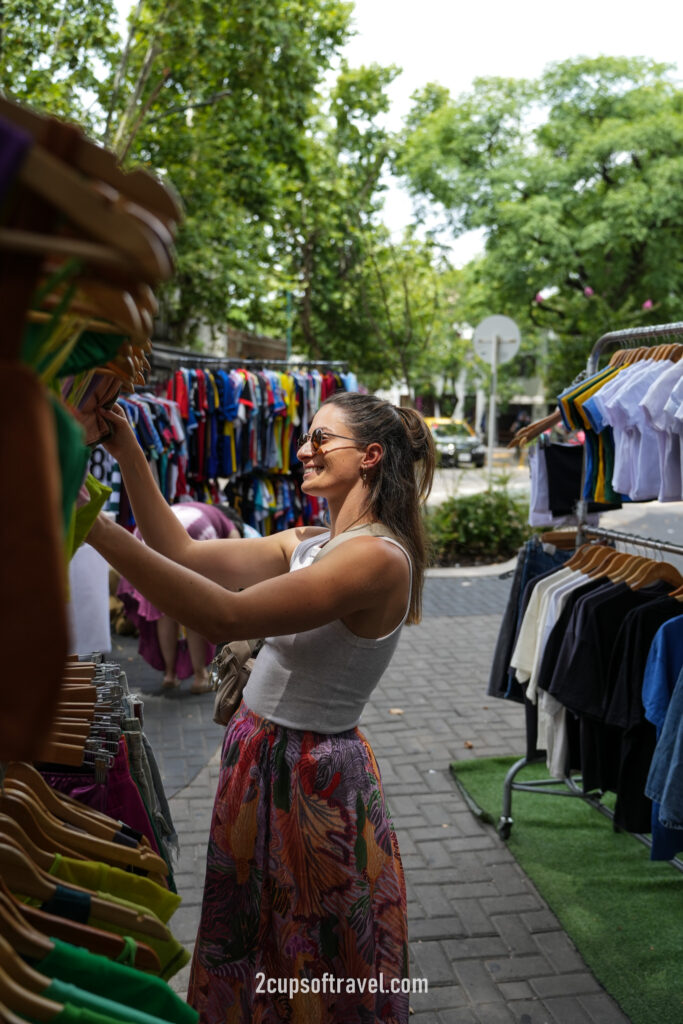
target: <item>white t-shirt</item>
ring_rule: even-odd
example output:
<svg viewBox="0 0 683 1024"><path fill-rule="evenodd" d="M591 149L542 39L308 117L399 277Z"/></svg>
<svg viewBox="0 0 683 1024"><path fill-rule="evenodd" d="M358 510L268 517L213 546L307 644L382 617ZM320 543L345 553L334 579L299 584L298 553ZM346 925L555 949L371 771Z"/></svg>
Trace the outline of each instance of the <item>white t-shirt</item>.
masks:
<svg viewBox="0 0 683 1024"><path fill-rule="evenodd" d="M649 429L653 430L658 452L660 484L657 496L659 501L679 501L681 496L681 478L680 443L678 434L674 431L674 420L672 415L664 410L676 386L681 383L683 376L683 361L670 366L655 379L639 404L642 409ZM641 443L640 464L652 462L652 453ZM646 472L645 465L642 472Z"/></svg>

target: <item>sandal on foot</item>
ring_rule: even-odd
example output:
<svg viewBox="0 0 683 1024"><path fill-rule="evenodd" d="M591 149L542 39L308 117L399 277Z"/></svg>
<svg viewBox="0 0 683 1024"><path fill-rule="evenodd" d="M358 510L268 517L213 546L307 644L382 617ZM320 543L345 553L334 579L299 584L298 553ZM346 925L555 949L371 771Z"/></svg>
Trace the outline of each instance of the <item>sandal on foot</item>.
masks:
<svg viewBox="0 0 683 1024"><path fill-rule="evenodd" d="M162 690L175 690L181 685L179 680L176 678L172 679L164 679L162 683Z"/></svg>
<svg viewBox="0 0 683 1024"><path fill-rule="evenodd" d="M192 694L202 694L211 691L212 687L210 682L207 677L207 679L200 683L193 683L191 687L189 692Z"/></svg>

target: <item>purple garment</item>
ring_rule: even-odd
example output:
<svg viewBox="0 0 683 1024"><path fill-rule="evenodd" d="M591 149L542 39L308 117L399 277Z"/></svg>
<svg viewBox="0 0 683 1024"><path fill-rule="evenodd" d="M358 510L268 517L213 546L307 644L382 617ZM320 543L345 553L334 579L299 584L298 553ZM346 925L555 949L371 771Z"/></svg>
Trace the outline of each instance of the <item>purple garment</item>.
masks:
<svg viewBox="0 0 683 1024"><path fill-rule="evenodd" d="M106 783L97 783L93 776L65 773L41 772L46 782L54 789L101 813L106 813L107 796Z"/></svg>
<svg viewBox="0 0 683 1024"><path fill-rule="evenodd" d="M0 118L0 201L2 200L14 181L27 152L33 144L32 136L5 119Z"/></svg>
<svg viewBox="0 0 683 1024"><path fill-rule="evenodd" d="M121 736L114 764L108 771L107 784L107 805L105 811L110 817L123 822L146 837L155 853L160 853L151 823L138 789L131 775L128 758L126 739Z"/></svg>
<svg viewBox="0 0 683 1024"><path fill-rule="evenodd" d="M150 666L162 672L166 669L158 639L157 623L163 614L125 579L121 578L117 590L118 595L124 603L126 614L140 632L138 652ZM235 528L226 515L216 506L198 502L181 502L170 507L193 540L227 539ZM175 670L176 677L182 680L192 676L194 672L185 638L178 641ZM209 664L215 655L215 646L206 640L205 665ZM140 534L136 527L135 534L142 542Z"/></svg>
<svg viewBox="0 0 683 1024"><path fill-rule="evenodd" d="M108 770L106 783L95 783L94 777L69 773L43 772L43 776L51 787L112 818L123 823L131 829L146 837L155 853L160 853L150 820L139 792L130 772L126 739L121 737L113 766Z"/></svg>

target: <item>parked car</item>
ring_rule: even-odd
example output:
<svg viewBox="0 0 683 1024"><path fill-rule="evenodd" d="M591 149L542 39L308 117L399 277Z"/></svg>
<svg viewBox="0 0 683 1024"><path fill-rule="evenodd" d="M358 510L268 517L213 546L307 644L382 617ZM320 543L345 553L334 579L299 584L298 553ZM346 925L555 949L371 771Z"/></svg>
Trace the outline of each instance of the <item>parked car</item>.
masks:
<svg viewBox="0 0 683 1024"><path fill-rule="evenodd" d="M486 448L472 429L465 421L439 418L430 418L426 421L432 431L436 447L438 462L442 467L472 465L479 468L484 466L486 458Z"/></svg>

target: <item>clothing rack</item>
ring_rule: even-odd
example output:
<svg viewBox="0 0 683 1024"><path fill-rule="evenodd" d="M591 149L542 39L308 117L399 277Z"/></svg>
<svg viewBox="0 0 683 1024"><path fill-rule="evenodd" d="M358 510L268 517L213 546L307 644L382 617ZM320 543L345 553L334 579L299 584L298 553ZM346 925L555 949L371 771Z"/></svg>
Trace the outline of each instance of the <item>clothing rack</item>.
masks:
<svg viewBox="0 0 683 1024"><path fill-rule="evenodd" d="M567 776L563 779L540 779L516 782L516 775L529 764L538 763L544 758L529 758L525 756L513 764L508 771L503 783L502 810L497 829L499 835L504 841L509 838L513 820L511 815L512 791L530 792L542 795L559 796L582 799L612 821L615 813L601 801L601 792L584 793L580 786L580 776ZM665 338L683 335L683 321L673 323L634 328L609 332L601 336L594 344L587 361L585 376L589 377L596 372L601 354L610 346L623 346L627 343L636 342L639 346ZM581 546L590 537L683 556L683 546L620 531L586 525L588 502L581 497L577 503L578 528L576 534L576 547ZM652 841L646 834L628 833L648 848L652 848ZM683 860L677 857L667 862L677 870L683 872ZM585 467L585 458L581 486L581 495L583 490Z"/></svg>
<svg viewBox="0 0 683 1024"><path fill-rule="evenodd" d="M626 342L634 341L642 345L654 340L659 340L663 338L683 335L683 322L675 322L673 323L631 328L609 332L601 336L595 343L592 349L587 362L587 374L593 374L596 370L600 356L605 348L613 344L620 345Z"/></svg>
<svg viewBox="0 0 683 1024"><path fill-rule="evenodd" d="M584 533L590 537L594 537L601 540L605 540L628 544L634 546L656 550L683 556L683 546L651 538L646 538L639 535L598 527L584 527Z"/></svg>
<svg viewBox="0 0 683 1024"><path fill-rule="evenodd" d="M596 373L600 357L606 348L632 342L642 345L665 338L683 335L683 321L664 324L632 328L608 332L601 336L594 344L588 358L585 374L587 378ZM578 523L576 543L577 547L585 542L588 502L581 496L576 504L576 514ZM585 459L581 479L581 495L583 495L585 476Z"/></svg>
<svg viewBox="0 0 683 1024"><path fill-rule="evenodd" d="M225 369L275 367L297 369L317 368L322 369L338 369L347 372L348 362L341 360L313 360L273 359L265 357L247 358L206 354L155 343L149 358L153 369L175 370L184 367L201 367Z"/></svg>

